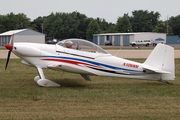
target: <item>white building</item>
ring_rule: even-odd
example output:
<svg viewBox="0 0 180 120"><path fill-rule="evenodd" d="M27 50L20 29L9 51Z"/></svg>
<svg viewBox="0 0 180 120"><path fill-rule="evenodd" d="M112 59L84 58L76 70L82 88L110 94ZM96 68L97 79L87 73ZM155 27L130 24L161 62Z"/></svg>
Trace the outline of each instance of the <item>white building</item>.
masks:
<svg viewBox="0 0 180 120"><path fill-rule="evenodd" d="M131 42L137 41L140 40L144 40L149 39L153 41L153 42L160 38L163 40L163 43L166 43L166 34L162 33L156 33L146 32L142 32L140 33L114 33L98 34L94 34L93 37L93 43L97 44L98 45L105 45L105 43L108 39L112 44L114 46L129 46Z"/></svg>
<svg viewBox="0 0 180 120"><path fill-rule="evenodd" d="M5 32L1 34L0 35L0 46L3 46L9 43L10 39L10 38L14 33L14 42L24 42L39 43L45 43L45 34L40 33L29 29L22 29L18 30L13 30Z"/></svg>

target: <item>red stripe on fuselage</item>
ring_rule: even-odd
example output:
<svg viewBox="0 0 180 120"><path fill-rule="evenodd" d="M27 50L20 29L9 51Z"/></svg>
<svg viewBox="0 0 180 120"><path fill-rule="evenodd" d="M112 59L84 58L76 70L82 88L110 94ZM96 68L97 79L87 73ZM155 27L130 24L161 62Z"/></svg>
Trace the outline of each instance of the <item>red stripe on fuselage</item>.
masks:
<svg viewBox="0 0 180 120"><path fill-rule="evenodd" d="M81 64L94 67L103 68L98 66L97 66L85 63L76 61L69 60L59 59L40 59L42 60L51 61L62 62L76 65L81 66L78 64Z"/></svg>

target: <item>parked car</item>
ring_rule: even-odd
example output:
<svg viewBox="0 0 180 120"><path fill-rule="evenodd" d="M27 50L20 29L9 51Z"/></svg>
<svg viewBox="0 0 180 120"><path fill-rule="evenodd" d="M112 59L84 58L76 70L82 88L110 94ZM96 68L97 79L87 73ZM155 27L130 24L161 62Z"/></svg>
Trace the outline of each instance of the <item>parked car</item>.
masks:
<svg viewBox="0 0 180 120"><path fill-rule="evenodd" d="M107 40L105 43L105 45L112 45L111 41Z"/></svg>
<svg viewBox="0 0 180 120"><path fill-rule="evenodd" d="M129 44L133 46L131 47L137 46L141 46L139 45L145 46L149 47L147 46L152 45L152 40L148 39L144 39L146 40L140 40L133 42L132 42Z"/></svg>

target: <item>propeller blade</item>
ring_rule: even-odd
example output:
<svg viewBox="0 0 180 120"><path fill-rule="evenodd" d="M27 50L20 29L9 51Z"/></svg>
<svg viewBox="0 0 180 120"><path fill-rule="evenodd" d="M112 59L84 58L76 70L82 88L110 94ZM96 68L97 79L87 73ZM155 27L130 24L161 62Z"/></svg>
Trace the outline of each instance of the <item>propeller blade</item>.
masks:
<svg viewBox="0 0 180 120"><path fill-rule="evenodd" d="M10 44L9 42L10 46L13 46L14 42L14 34L13 34L10 39Z"/></svg>
<svg viewBox="0 0 180 120"><path fill-rule="evenodd" d="M14 40L13 41L14 37L14 34L13 34L10 39L10 40L9 44L6 44L5 46L8 50L9 48L9 50L6 63L5 70L7 69L8 64L11 53L11 52L13 48Z"/></svg>
<svg viewBox="0 0 180 120"><path fill-rule="evenodd" d="M9 50L7 59L5 69L6 71L8 64L11 53L11 50L10 52Z"/></svg>

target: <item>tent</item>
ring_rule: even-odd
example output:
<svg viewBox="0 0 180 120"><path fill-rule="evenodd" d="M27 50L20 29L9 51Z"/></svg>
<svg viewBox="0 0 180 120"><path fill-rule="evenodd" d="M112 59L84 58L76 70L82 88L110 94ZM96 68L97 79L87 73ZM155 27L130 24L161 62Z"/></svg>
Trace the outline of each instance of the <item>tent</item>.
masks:
<svg viewBox="0 0 180 120"><path fill-rule="evenodd" d="M154 40L156 41L166 41L162 38L158 38L156 39Z"/></svg>

